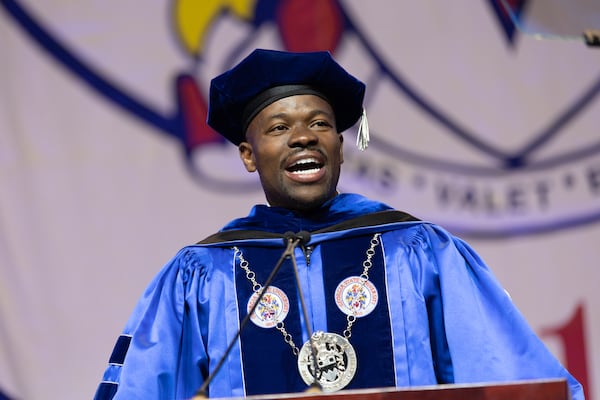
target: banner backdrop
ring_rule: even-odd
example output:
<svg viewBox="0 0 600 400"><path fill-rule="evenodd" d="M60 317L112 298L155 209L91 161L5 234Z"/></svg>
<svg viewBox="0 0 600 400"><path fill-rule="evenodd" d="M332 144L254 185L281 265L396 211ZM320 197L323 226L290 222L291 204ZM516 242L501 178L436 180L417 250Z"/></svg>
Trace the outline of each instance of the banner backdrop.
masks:
<svg viewBox="0 0 600 400"><path fill-rule="evenodd" d="M209 80L258 47L299 51L326 49L367 84L366 107L371 128L372 144L365 153L353 149L355 131L347 131L341 190L359 192L442 226L465 238L483 256L536 331L586 388L588 399L600 400L600 251L600 48L587 47L582 40L540 40L516 28L504 4L523 22L543 21L544 29L562 24L566 1L451 1L275 0L67 1L0 0L0 399L91 399L116 339L141 292L157 271L183 246L202 239L264 199L256 176L245 172L233 146L225 143L204 124ZM597 1L568 1L569 15L586 15L585 21L600 22Z"/></svg>

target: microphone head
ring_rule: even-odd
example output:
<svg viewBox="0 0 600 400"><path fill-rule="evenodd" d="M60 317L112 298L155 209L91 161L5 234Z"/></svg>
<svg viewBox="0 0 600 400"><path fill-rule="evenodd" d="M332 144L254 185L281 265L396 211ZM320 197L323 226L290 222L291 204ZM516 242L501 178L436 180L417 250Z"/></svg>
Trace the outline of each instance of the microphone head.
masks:
<svg viewBox="0 0 600 400"><path fill-rule="evenodd" d="M310 232L303 230L296 233L294 233L290 231L286 232L283 234L284 238L283 240L285 245L293 241L296 241L296 244L305 245L310 241L311 237L311 236Z"/></svg>
<svg viewBox="0 0 600 400"><path fill-rule="evenodd" d="M296 234L290 231L288 231L283 234L284 238L283 239L284 245L286 245L291 241L295 240L296 238Z"/></svg>
<svg viewBox="0 0 600 400"><path fill-rule="evenodd" d="M311 239L311 235L310 232L304 230L297 232L296 236L300 241L301 244L304 245L308 244Z"/></svg>

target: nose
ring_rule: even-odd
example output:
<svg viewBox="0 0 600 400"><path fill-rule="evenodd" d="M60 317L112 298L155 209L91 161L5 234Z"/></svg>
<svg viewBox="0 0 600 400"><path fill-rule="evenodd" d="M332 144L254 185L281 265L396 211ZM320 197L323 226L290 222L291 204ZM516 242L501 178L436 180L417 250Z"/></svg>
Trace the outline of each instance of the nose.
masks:
<svg viewBox="0 0 600 400"><path fill-rule="evenodd" d="M289 137L288 143L289 147L309 147L317 144L319 140L317 133L312 131L311 129L305 126L295 126L292 131Z"/></svg>

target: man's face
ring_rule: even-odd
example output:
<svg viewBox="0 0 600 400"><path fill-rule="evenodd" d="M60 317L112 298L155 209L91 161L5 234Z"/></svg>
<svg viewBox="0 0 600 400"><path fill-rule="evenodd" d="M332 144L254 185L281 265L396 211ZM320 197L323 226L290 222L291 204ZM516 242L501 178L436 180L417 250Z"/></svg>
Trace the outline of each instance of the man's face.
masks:
<svg viewBox="0 0 600 400"><path fill-rule="evenodd" d="M343 161L342 136L337 133L334 114L330 105L320 97L313 95L295 95L278 100L261 110L249 125L246 134L246 141L239 145L240 156L248 172L258 171L263 189L270 205L301 211L307 211L316 208L336 195L336 188L340 174L340 168Z"/></svg>

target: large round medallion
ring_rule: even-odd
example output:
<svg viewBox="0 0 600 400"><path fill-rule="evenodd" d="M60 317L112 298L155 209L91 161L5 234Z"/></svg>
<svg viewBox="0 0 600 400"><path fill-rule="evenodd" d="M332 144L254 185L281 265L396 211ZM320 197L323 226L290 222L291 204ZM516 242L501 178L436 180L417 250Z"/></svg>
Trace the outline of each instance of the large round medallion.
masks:
<svg viewBox="0 0 600 400"><path fill-rule="evenodd" d="M300 374L307 385L311 385L316 379L324 392L332 392L343 389L353 378L355 374L357 366L357 360L355 351L347 339L341 336L336 334L318 331L313 334L311 339L304 344L298 356L298 366Z"/></svg>

